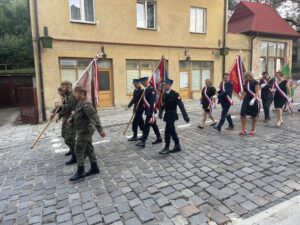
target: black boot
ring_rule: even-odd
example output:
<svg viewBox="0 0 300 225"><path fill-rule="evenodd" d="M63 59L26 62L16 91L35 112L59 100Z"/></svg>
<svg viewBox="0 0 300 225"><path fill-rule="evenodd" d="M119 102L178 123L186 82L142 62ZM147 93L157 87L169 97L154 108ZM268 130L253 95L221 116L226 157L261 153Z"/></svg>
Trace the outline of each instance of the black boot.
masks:
<svg viewBox="0 0 300 225"><path fill-rule="evenodd" d="M142 141L136 144L136 146L137 146L141 148L145 148L145 141L142 140Z"/></svg>
<svg viewBox="0 0 300 225"><path fill-rule="evenodd" d="M72 154L71 148L66 154L65 152L65 156L73 155Z"/></svg>
<svg viewBox="0 0 300 225"><path fill-rule="evenodd" d="M170 146L166 145L163 150L160 151L159 154L164 155L169 154L169 147Z"/></svg>
<svg viewBox="0 0 300 225"><path fill-rule="evenodd" d="M68 165L75 164L77 162L75 154L72 154L70 159L64 164Z"/></svg>
<svg viewBox="0 0 300 225"><path fill-rule="evenodd" d="M84 166L80 166L75 174L71 177L70 178L69 180L72 181L76 181L80 179L85 177L84 168Z"/></svg>
<svg viewBox="0 0 300 225"><path fill-rule="evenodd" d="M157 144L162 143L162 139L163 138L159 137L155 140L157 141L152 142L152 146L153 145Z"/></svg>
<svg viewBox="0 0 300 225"><path fill-rule="evenodd" d="M128 141L137 141L137 139L138 141L137 136L134 136L130 138L129 137Z"/></svg>
<svg viewBox="0 0 300 225"><path fill-rule="evenodd" d="M91 165L91 167L89 171L85 173L85 175L86 177L94 174L99 174L100 172L100 170L97 164L97 162L92 162Z"/></svg>
<svg viewBox="0 0 300 225"><path fill-rule="evenodd" d="M179 144L178 144L176 145L175 145L173 149L170 151L168 152L170 153L174 153L182 151L181 150L181 148Z"/></svg>

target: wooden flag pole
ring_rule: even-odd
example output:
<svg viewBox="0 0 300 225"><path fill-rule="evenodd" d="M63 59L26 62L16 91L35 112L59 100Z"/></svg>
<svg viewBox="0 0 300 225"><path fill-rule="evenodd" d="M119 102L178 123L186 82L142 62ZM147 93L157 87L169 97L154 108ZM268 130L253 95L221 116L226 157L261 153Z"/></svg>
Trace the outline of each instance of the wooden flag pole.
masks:
<svg viewBox="0 0 300 225"><path fill-rule="evenodd" d="M31 147L31 149L33 149L41 137L42 135L46 130L52 121L55 117L58 112L59 108L59 107L58 105L54 113L54 116L49 119L47 123L37 137Z"/></svg>

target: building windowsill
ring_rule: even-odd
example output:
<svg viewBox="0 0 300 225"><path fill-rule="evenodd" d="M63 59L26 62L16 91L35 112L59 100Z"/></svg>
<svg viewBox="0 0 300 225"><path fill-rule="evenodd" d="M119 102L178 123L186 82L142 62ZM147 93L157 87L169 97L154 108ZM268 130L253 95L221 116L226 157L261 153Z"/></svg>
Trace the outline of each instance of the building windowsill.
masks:
<svg viewBox="0 0 300 225"><path fill-rule="evenodd" d="M158 29L156 28L147 28L141 27L137 27L137 29L142 30L156 31L158 31Z"/></svg>
<svg viewBox="0 0 300 225"><path fill-rule="evenodd" d="M207 35L207 32L202 33L200 32L190 32L190 34L201 35Z"/></svg>
<svg viewBox="0 0 300 225"><path fill-rule="evenodd" d="M84 24L91 25L96 25L96 22L83 21L71 20L69 21L72 23Z"/></svg>

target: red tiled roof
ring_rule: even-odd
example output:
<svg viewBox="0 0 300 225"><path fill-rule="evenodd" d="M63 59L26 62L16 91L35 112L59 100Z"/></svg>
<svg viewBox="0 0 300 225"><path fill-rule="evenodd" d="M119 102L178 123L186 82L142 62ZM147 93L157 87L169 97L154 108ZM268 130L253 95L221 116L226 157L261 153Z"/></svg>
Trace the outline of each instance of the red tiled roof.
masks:
<svg viewBox="0 0 300 225"><path fill-rule="evenodd" d="M300 38L300 34L295 31L277 12L277 11L270 6L266 4L255 3L251 2L241 1L237 6L232 16L229 21L228 26L228 32L233 33L242 33L246 34L253 33L258 33L268 35L274 35L282 37Z"/></svg>

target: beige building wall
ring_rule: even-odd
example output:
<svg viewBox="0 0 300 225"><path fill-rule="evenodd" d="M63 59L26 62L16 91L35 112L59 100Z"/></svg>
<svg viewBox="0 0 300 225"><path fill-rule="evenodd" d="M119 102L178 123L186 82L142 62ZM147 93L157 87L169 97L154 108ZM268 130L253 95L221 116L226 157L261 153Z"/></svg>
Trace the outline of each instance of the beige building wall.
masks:
<svg viewBox="0 0 300 225"><path fill-rule="evenodd" d="M103 45L107 56L113 63L113 81L114 105L126 105L131 97L127 95L126 66L126 59L159 60L163 54L168 61L169 75L175 81L174 89L179 90L179 60L185 60L185 50L187 50L191 60L200 61L213 61L213 80L216 85L221 81L222 73L222 59L219 53L219 49L222 45L223 27L223 16L224 0L205 1L199 0L171 0L157 1L157 30L140 29L136 27L137 20L136 15L136 1L115 0L111 1L99 0L95 1L96 24L70 23L69 1L53 0L38 0L39 29L42 37L44 25L48 27L49 34L53 39L53 49L42 49L42 57L45 99L47 108L51 107L58 98L56 89L61 81L59 63L59 58L92 58ZM190 33L190 6L205 8L207 12L207 32L203 34ZM30 0L32 22L34 28L33 7L33 0ZM193 98L200 98L200 92L193 94ZM35 48L35 57L37 53Z"/></svg>

